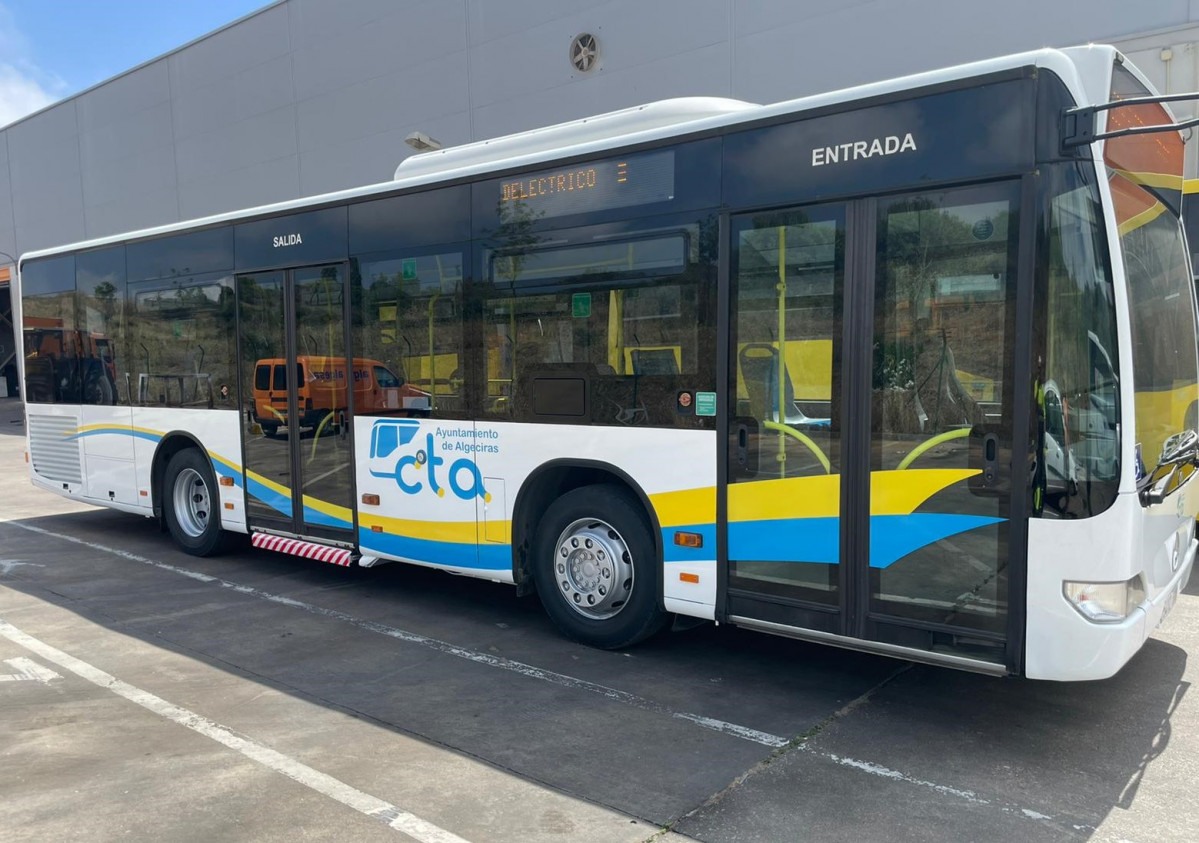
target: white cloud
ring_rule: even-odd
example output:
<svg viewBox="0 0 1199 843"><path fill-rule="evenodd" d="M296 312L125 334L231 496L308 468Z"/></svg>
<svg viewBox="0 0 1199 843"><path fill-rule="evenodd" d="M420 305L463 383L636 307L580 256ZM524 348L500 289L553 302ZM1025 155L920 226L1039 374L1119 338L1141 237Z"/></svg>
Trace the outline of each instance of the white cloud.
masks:
<svg viewBox="0 0 1199 843"><path fill-rule="evenodd" d="M65 87L62 80L41 70L31 61L28 41L15 25L12 14L4 5L0 3L0 128L52 103L61 97Z"/></svg>
<svg viewBox="0 0 1199 843"><path fill-rule="evenodd" d="M37 80L24 74L14 66L0 63L0 128L52 103L58 98L44 89Z"/></svg>

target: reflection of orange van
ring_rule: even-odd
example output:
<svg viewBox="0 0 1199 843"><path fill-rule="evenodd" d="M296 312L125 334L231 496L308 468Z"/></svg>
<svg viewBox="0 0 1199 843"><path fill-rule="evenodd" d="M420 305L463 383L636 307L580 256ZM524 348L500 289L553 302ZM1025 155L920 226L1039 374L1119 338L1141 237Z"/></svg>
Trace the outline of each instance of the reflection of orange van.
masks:
<svg viewBox="0 0 1199 843"><path fill-rule="evenodd" d="M101 333L65 330L62 319L26 316L23 328L26 362L27 400L34 402L78 403L108 405L115 404L117 399L116 378L116 364L110 340Z"/></svg>
<svg viewBox="0 0 1199 843"><path fill-rule="evenodd" d="M301 427L317 427L331 415L328 425L341 426L348 408L347 382L352 380L355 409L359 414L393 411L398 415L419 415L430 411L430 397L428 393L407 384L378 360L354 358L352 374L346 372L346 358L314 356L299 356L294 363ZM253 381L254 415L266 435L274 435L280 426L287 424L287 385L285 360L277 358L257 360Z"/></svg>

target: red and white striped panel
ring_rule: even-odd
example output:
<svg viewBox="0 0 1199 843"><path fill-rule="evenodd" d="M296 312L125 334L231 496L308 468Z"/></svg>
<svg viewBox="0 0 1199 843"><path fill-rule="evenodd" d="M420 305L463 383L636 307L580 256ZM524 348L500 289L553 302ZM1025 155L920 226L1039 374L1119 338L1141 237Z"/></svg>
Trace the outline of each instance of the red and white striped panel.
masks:
<svg viewBox="0 0 1199 843"><path fill-rule="evenodd" d="M352 564L351 552L344 549L293 539L261 533L252 533L252 546L290 554L343 566L348 566Z"/></svg>

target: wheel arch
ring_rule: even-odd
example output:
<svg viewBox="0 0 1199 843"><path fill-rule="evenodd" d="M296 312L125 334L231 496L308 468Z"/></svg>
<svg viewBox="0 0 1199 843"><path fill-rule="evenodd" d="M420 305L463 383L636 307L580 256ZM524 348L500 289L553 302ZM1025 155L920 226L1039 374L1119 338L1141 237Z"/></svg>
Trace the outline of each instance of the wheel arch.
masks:
<svg viewBox="0 0 1199 843"><path fill-rule="evenodd" d="M664 553L661 526L654 507L641 485L622 469L603 461L562 458L548 461L535 468L524 480L514 501L511 524L513 578L521 594L531 593L534 589L530 555L531 544L541 515L552 501L566 492L586 486L607 484L624 487L640 504L649 526L657 562L656 592L659 608L663 608L663 567L661 563Z"/></svg>
<svg viewBox="0 0 1199 843"><path fill-rule="evenodd" d="M193 434L176 430L164 434L155 451L151 465L151 495L153 511L163 530L166 526L162 502L163 489L166 467L174 455L188 448L194 448L207 458L207 450Z"/></svg>

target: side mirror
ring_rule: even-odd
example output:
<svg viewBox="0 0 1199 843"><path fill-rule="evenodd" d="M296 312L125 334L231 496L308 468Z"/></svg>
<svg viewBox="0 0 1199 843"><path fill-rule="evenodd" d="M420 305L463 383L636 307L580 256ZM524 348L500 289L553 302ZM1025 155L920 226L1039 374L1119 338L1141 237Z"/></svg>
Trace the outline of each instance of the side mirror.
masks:
<svg viewBox="0 0 1199 843"><path fill-rule="evenodd" d="M1158 465L1173 464L1195 459L1199 454L1199 433L1193 430L1185 430L1169 437L1164 443Z"/></svg>

